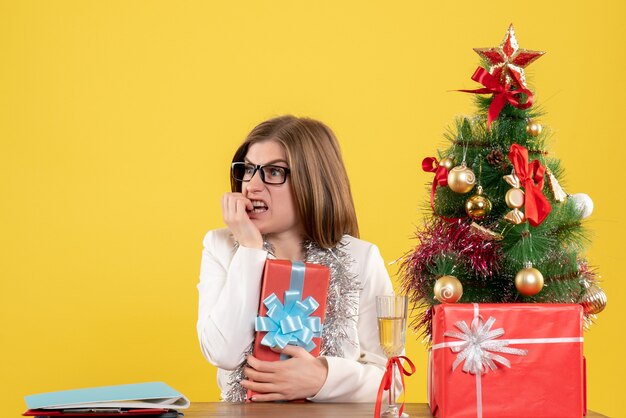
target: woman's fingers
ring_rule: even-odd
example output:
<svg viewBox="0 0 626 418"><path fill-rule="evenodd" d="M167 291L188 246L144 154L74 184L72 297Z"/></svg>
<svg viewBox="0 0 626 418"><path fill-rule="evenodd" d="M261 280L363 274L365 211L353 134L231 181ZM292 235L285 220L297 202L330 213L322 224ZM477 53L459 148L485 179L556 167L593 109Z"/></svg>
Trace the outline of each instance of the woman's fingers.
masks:
<svg viewBox="0 0 626 418"><path fill-rule="evenodd" d="M242 380L240 383L243 388L256 392L253 400L257 401L259 397L261 401L278 400L286 400L287 398L282 394L278 392L276 386L272 383L260 382L248 380Z"/></svg>
<svg viewBox="0 0 626 418"><path fill-rule="evenodd" d="M252 204L247 198L244 202L244 200L239 199L235 201L235 215L243 219L244 216L247 219L249 219L247 212L248 210L252 210Z"/></svg>
<svg viewBox="0 0 626 418"><path fill-rule="evenodd" d="M278 393L257 393L250 399L254 402L269 402L274 401L287 400L284 396Z"/></svg>
<svg viewBox="0 0 626 418"><path fill-rule="evenodd" d="M287 400L304 398L315 395L321 388L326 380L327 372L326 360L322 358L316 358L300 347L290 347L286 350L281 350L282 353L289 352L295 357L282 361L262 361L250 354L247 359L249 366L243 372L253 381L242 381L243 386L268 396L259 397L255 396L255 401L264 401L282 399Z"/></svg>
<svg viewBox="0 0 626 418"><path fill-rule="evenodd" d="M279 362L271 361L263 361L258 359L252 355L248 355L247 360L248 364L254 369L261 372L273 373L280 370L283 365Z"/></svg>
<svg viewBox="0 0 626 418"><path fill-rule="evenodd" d="M253 209L252 202L239 193L230 193L224 196L225 205L223 207L223 212L225 220L228 219L229 223L238 222L242 223L251 222L247 213Z"/></svg>
<svg viewBox="0 0 626 418"><path fill-rule="evenodd" d="M314 359L314 357L302 347L291 345L286 345L282 350L277 347L272 349L273 351L281 353L293 358L305 358Z"/></svg>
<svg viewBox="0 0 626 418"><path fill-rule="evenodd" d="M222 209L224 221L233 234L234 238L243 246L255 248L263 248L263 239L261 233L248 216L247 210L253 210L252 202L240 193L226 193L222 198Z"/></svg>
<svg viewBox="0 0 626 418"><path fill-rule="evenodd" d="M224 218L228 217L230 219L236 219L235 215L245 215L247 219L246 209L251 210L253 207L251 201L245 197L240 193L226 193L222 198L222 207Z"/></svg>
<svg viewBox="0 0 626 418"><path fill-rule="evenodd" d="M227 196L226 194L222 196L221 201L221 205L223 217L225 217L225 215L227 212Z"/></svg>
<svg viewBox="0 0 626 418"><path fill-rule="evenodd" d="M272 373L261 372L249 367L245 367L247 368L244 368L244 373L249 379L254 381L257 382L262 382L264 383L273 382L273 378Z"/></svg>

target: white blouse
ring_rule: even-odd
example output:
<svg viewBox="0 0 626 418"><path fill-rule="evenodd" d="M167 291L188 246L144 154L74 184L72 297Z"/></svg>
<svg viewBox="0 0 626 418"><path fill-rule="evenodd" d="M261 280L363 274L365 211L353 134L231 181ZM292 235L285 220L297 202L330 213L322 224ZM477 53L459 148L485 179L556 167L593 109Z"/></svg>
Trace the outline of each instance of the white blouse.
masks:
<svg viewBox="0 0 626 418"><path fill-rule="evenodd" d="M241 246L237 247L229 230L225 228L210 231L205 235L199 285L199 306L197 330L202 352L209 362L218 368L218 383L223 394L226 390L230 372L243 362L245 352L255 337L254 325L260 302L262 272L268 255L268 251ZM379 344L377 325L375 295L394 293L391 282L378 248L371 243L346 235L343 240L347 244L341 249L352 257L351 273L356 274L361 286L356 321L348 321L349 327L347 331L349 340L343 344L344 358L325 356L328 366L328 374L324 384L318 393L308 400L320 402L375 402L378 388L384 373L386 358Z"/></svg>

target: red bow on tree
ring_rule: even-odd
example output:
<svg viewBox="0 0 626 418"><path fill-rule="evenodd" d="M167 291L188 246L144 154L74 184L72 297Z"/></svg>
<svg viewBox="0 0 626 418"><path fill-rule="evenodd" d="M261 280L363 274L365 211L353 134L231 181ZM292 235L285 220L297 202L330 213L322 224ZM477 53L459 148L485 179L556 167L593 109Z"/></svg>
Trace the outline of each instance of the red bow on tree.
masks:
<svg viewBox="0 0 626 418"><path fill-rule="evenodd" d="M437 215L442 219L447 222L457 222L460 218L448 218L441 215L438 215L435 209L434 200L437 186L444 187L448 185L447 176L448 178L448 172L447 168L439 164L439 163L435 157L426 157L422 162L422 167L423 171L428 172L434 172L435 176L433 180L431 192L430 202L433 213Z"/></svg>
<svg viewBox="0 0 626 418"><path fill-rule="evenodd" d="M403 395L403 401L401 406L399 409L399 416L401 416L404 409L404 376L410 376L417 370L409 358L402 356L396 356L388 359L386 366L386 370L378 390L377 399L375 407L375 418L379 418L380 414L383 391L389 391L394 383L393 372L393 366L396 365L400 373L402 383ZM404 359L410 367L410 371L405 369L400 359Z"/></svg>
<svg viewBox="0 0 626 418"><path fill-rule="evenodd" d="M422 166L423 171L428 172L435 172L435 178L433 179L431 195L431 207L435 213L434 202L434 198L437 186L443 187L447 186L448 182L447 183L448 172L447 168L439 164L439 163L435 157L428 157L423 159Z"/></svg>
<svg viewBox="0 0 626 418"><path fill-rule="evenodd" d="M492 122L496 119L507 102L519 109L526 109L532 106L533 102L533 93L525 87L519 75L515 72L510 73L520 88L516 90L510 90L511 84L501 84L499 80L482 67L478 67L471 79L485 85L485 88L470 90L459 90L457 91L479 94L493 94L493 98L488 111L488 118L487 125L490 130ZM523 93L527 96L526 103L521 103L516 97L519 93Z"/></svg>
<svg viewBox="0 0 626 418"><path fill-rule="evenodd" d="M545 168L537 159L528 164L528 149L515 143L511 145L510 151L508 156L514 168L516 174L524 188L525 196L525 215L531 225L535 227L543 222L551 210L551 205L542 192L544 181Z"/></svg>

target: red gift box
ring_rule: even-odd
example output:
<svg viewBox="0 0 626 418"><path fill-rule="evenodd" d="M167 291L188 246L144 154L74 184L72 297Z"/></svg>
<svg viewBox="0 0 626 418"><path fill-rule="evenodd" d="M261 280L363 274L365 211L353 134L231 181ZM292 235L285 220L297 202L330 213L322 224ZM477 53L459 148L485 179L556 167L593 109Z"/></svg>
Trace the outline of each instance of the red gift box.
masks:
<svg viewBox="0 0 626 418"><path fill-rule="evenodd" d="M433 320L433 344L429 361L429 402L432 414L438 418L486 418L551 417L556 418L581 417L586 414L585 376L582 337L582 306L575 304L442 304L434 307Z"/></svg>
<svg viewBox="0 0 626 418"><path fill-rule="evenodd" d="M329 281L330 277L330 271L328 267L312 263L294 262L286 260L267 260L264 268L261 291L261 300L256 325L257 330L254 343L253 354L256 358L266 361L279 361L287 358L283 355L274 351L269 347L290 344L302 346L315 357L319 356L321 339L321 328L324 322ZM248 399L255 393L248 391Z"/></svg>

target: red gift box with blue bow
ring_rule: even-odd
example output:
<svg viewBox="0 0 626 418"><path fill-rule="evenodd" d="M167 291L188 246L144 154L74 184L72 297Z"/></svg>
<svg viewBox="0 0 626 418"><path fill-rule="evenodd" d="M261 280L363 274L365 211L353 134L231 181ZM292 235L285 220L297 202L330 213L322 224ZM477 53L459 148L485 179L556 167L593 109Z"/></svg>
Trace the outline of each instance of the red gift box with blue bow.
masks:
<svg viewBox="0 0 626 418"><path fill-rule="evenodd" d="M303 347L315 357L319 356L330 276L330 271L328 267L312 263L296 262L285 260L266 260L262 281L260 311L255 321L255 328L256 334L254 343L253 354L258 359L266 361L278 361L288 359L285 355L276 352L271 349L282 349L288 344ZM249 391L248 398L252 396L254 392Z"/></svg>

